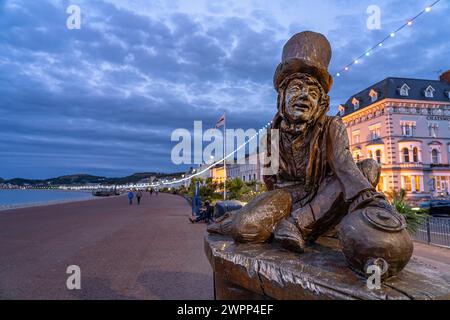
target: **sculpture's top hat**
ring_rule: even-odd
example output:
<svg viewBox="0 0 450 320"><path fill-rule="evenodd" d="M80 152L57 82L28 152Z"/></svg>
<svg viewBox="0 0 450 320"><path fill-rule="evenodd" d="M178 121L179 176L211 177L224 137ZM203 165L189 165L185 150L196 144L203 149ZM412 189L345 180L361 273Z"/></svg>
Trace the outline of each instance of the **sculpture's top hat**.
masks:
<svg viewBox="0 0 450 320"><path fill-rule="evenodd" d="M308 31L297 33L297 34L290 38L283 48L282 59L275 72L274 77L274 84L276 91L285 78L295 73L305 73L316 77L326 92L330 91L333 81L332 77L328 72L328 67L331 57L331 47L326 37L319 33Z"/></svg>

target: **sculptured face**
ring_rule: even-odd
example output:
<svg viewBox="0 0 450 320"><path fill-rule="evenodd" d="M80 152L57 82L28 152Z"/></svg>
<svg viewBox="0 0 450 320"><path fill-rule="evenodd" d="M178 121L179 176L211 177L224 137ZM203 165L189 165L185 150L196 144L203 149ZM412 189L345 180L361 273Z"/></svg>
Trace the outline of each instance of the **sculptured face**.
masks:
<svg viewBox="0 0 450 320"><path fill-rule="evenodd" d="M285 90L285 115L295 122L306 122L318 114L319 104L321 91L317 85L309 84L305 79L292 79Z"/></svg>

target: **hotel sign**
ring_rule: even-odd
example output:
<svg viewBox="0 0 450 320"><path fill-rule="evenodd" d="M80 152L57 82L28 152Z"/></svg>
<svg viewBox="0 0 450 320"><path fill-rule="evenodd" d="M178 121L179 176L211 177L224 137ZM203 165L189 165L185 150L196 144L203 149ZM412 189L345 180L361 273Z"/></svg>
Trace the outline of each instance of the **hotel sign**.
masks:
<svg viewBox="0 0 450 320"><path fill-rule="evenodd" d="M441 121L450 121L450 116L427 116L426 120Z"/></svg>

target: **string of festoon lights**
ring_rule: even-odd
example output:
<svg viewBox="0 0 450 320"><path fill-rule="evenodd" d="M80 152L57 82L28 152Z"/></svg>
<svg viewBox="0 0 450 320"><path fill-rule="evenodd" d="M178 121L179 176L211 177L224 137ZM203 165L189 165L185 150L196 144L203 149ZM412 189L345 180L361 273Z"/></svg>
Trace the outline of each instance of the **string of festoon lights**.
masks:
<svg viewBox="0 0 450 320"><path fill-rule="evenodd" d="M438 4L442 0L436 0L435 2L425 8L413 17L407 20L405 23L378 42L337 72L335 74L336 77L341 77L345 72L349 71L351 66L355 65L361 62L364 57L368 57L376 50L383 47L384 43L393 38L403 29L406 27L411 27L416 19L425 13L430 12L433 7ZM270 126L272 122L269 122L263 127L254 135L250 137L247 141L242 144L223 158L214 162L207 167L186 177L179 179L174 178L172 181L162 181L155 184L151 184L150 187L158 187L160 186L177 184L181 182L189 180L206 172L210 169L218 164L222 163L232 156L238 151L247 145L251 141Z"/></svg>
<svg viewBox="0 0 450 320"><path fill-rule="evenodd" d="M433 7L442 0L438 0L433 3L425 8L413 17L409 19L403 24L398 28L389 34L385 37L353 60L351 62L335 73L335 76L338 77L342 76L344 73L349 71L351 66L355 65L361 62L363 58L368 57L376 50L380 48L389 40L395 37L400 31L406 27L412 27L415 20L424 14L430 12Z"/></svg>
<svg viewBox="0 0 450 320"><path fill-rule="evenodd" d="M269 128L273 121L269 121L264 127L260 128L258 132L252 136L248 138L248 140L242 144L223 158L219 160L212 163L212 164L198 172L196 172L191 175L190 176L179 179L174 178L174 180L170 181L165 181L159 182L155 184L150 185L150 187L157 187L163 185L171 185L179 183L184 181L189 180L196 176L200 175L206 172L210 169L218 164L222 163L232 156L238 151L244 147L251 141L254 139L265 130Z"/></svg>

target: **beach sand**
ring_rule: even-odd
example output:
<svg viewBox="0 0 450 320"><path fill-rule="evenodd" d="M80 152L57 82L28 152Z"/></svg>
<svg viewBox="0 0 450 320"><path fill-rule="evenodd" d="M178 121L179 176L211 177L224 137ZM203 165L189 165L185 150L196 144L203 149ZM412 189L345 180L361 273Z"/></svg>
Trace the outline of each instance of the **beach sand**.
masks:
<svg viewBox="0 0 450 320"><path fill-rule="evenodd" d="M212 271L203 251L203 240L206 224L191 224L188 220L190 208L186 200L179 196L160 193L157 197L145 193L140 206L135 204L130 206L126 197L117 197L8 210L0 212L0 299L213 299ZM66 268L71 265L78 265L81 269L81 290L68 290L66 286L67 277Z"/></svg>

